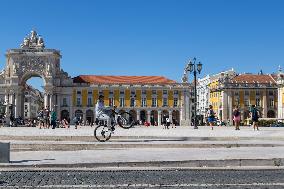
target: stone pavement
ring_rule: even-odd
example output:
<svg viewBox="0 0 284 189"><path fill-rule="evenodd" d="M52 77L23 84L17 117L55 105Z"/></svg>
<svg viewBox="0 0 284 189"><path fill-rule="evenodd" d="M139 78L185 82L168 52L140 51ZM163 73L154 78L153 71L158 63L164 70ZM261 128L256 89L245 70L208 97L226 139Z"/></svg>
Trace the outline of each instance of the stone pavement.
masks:
<svg viewBox="0 0 284 189"><path fill-rule="evenodd" d="M72 127L69 129L43 129L22 127L16 128L5 127L0 129L0 142L11 142L11 162L6 164L2 163L0 167L4 168L15 167L78 167L85 167L89 168L94 167L149 167L153 166L158 167L207 167L250 166L283 166L284 162L284 128L277 128L261 127L259 131L255 131L250 127L241 127L241 131L235 131L233 127L215 127L213 131L208 127L199 127L198 131L190 127L179 127L166 130L161 127L137 127L126 130L118 127L109 142L101 143L96 141L93 135L94 128L88 127L82 127L76 130Z"/></svg>

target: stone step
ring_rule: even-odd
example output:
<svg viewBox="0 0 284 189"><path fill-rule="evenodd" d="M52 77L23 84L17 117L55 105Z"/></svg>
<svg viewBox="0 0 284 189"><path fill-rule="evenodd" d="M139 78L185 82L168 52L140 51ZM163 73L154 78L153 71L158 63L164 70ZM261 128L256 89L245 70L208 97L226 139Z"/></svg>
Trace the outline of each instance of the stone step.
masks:
<svg viewBox="0 0 284 189"><path fill-rule="evenodd" d="M20 151L71 151L69 150L75 151L84 150L109 149L142 148L229 148L252 147L279 147L284 146L284 144L251 144L247 143L243 144L213 144L192 144L178 143L174 144L160 143L159 144L155 143L132 143L134 144L128 143L98 143L94 144L11 144L11 151L15 151L13 152Z"/></svg>
<svg viewBox="0 0 284 189"><path fill-rule="evenodd" d="M117 136L113 135L110 140L111 141L122 141L120 142L127 141L136 141L138 140L147 142L150 141L231 141L252 140L256 140L279 141L284 141L284 136L282 137L236 137L184 137L180 137L174 136L176 137L160 136ZM94 136L12 136L0 135L0 140L11 140L32 141L74 141L91 142L95 142L97 141Z"/></svg>

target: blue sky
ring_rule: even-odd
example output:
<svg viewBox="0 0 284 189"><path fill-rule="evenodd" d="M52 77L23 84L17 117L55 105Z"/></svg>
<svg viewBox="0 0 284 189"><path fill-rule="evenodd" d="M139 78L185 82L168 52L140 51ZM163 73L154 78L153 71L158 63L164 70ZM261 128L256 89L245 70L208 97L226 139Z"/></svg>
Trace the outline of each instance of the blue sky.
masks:
<svg viewBox="0 0 284 189"><path fill-rule="evenodd" d="M256 73L261 69L266 73L271 73L277 71L278 65L284 66L284 10L284 1L278 0L149 0L91 0L69 1L65 0L17 1L0 1L0 67L3 68L5 61L5 51L10 48L17 48L27 34L34 28L43 36L47 48L53 48L61 50L62 56L61 64L63 69L73 77L82 74L115 75L161 75L179 81L182 75L185 65L190 58L197 57L204 65L201 76L218 72L234 67L239 73L248 72Z"/></svg>

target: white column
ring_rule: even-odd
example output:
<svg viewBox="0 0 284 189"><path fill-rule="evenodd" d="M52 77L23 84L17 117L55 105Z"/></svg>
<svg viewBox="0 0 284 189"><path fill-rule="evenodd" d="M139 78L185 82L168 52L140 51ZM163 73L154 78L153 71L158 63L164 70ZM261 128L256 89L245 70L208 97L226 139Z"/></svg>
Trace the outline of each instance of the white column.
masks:
<svg viewBox="0 0 284 189"><path fill-rule="evenodd" d="M171 124L173 122L172 117L172 112L173 111L169 110L169 117Z"/></svg>
<svg viewBox="0 0 284 189"><path fill-rule="evenodd" d="M228 112L229 110L228 114L229 116L228 120L230 121L230 125L232 125L233 122L232 117L232 113L233 109L232 104L232 96L231 91L228 91Z"/></svg>
<svg viewBox="0 0 284 189"><path fill-rule="evenodd" d="M46 93L44 93L44 108L48 107L48 94Z"/></svg>
<svg viewBox="0 0 284 189"><path fill-rule="evenodd" d="M140 120L140 110L137 110L137 116L136 117L137 121Z"/></svg>
<svg viewBox="0 0 284 189"><path fill-rule="evenodd" d="M50 112L53 108L54 110L53 101L53 94L50 94L49 97L49 106Z"/></svg>
<svg viewBox="0 0 284 189"><path fill-rule="evenodd" d="M266 90L264 90L263 93L263 117L266 118L267 118L267 97Z"/></svg>
<svg viewBox="0 0 284 189"><path fill-rule="evenodd" d="M56 110L58 119L62 119L61 118L60 115L61 117L60 113L61 107L60 108L61 103L61 99L59 94L55 94L55 98L56 102L55 101L56 105Z"/></svg>
<svg viewBox="0 0 284 189"><path fill-rule="evenodd" d="M151 111L147 110L147 122L149 122L150 123Z"/></svg>
<svg viewBox="0 0 284 189"><path fill-rule="evenodd" d="M161 113L162 113L159 109L158 114L158 126L162 125L161 124Z"/></svg>
<svg viewBox="0 0 284 189"><path fill-rule="evenodd" d="M222 117L221 121L227 121L228 117L228 94L227 94L228 92L224 90L223 92L222 90ZM219 117L219 112L216 112L218 117Z"/></svg>
<svg viewBox="0 0 284 189"><path fill-rule="evenodd" d="M17 104L18 106L17 102L17 98L18 100L17 95L19 94L15 94L14 99L14 115L16 119L18 116L17 109Z"/></svg>

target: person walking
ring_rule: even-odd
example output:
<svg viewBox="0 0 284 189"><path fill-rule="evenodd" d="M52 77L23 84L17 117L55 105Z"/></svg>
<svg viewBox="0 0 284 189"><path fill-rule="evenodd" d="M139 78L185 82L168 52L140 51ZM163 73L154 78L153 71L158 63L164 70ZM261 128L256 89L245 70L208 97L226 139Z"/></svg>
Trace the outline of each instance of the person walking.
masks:
<svg viewBox="0 0 284 189"><path fill-rule="evenodd" d="M235 130L240 130L239 125L240 127L241 114L238 108L238 106L235 106L234 110L233 111L233 118L235 126Z"/></svg>
<svg viewBox="0 0 284 189"><path fill-rule="evenodd" d="M170 120L168 116L166 119L166 126L168 130L170 126Z"/></svg>
<svg viewBox="0 0 284 189"><path fill-rule="evenodd" d="M209 105L209 109L207 113L209 125L210 125L212 130L213 130L213 127L215 119L215 113L213 109L213 106L211 105Z"/></svg>
<svg viewBox="0 0 284 189"><path fill-rule="evenodd" d="M258 126L259 112L255 106L256 105L252 105L250 115L251 113L251 116L253 124L253 128L255 131L255 129L259 130Z"/></svg>
<svg viewBox="0 0 284 189"><path fill-rule="evenodd" d="M52 129L55 129L56 128L56 124L57 118L56 111L53 109L51 113L51 121Z"/></svg>

